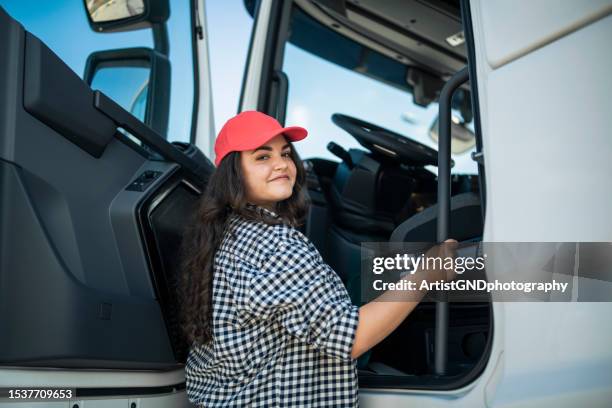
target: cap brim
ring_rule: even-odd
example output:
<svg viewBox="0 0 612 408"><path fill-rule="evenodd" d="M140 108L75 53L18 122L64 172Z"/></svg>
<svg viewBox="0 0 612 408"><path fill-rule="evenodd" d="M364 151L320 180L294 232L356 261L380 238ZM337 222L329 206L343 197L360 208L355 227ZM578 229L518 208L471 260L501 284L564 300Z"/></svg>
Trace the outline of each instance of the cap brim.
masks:
<svg viewBox="0 0 612 408"><path fill-rule="evenodd" d="M297 126L290 126L292 127L287 127L282 129L278 134L284 134L289 140L293 142L295 141L299 141L305 138L308 134L307 130L304 128Z"/></svg>
<svg viewBox="0 0 612 408"><path fill-rule="evenodd" d="M282 134L291 142L299 141L305 138L308 133L306 129L301 127L296 126L286 127L287 128L278 129L271 133L265 134L256 139L252 139L248 140L246 144L240 146L235 150L251 150L256 149L275 137Z"/></svg>

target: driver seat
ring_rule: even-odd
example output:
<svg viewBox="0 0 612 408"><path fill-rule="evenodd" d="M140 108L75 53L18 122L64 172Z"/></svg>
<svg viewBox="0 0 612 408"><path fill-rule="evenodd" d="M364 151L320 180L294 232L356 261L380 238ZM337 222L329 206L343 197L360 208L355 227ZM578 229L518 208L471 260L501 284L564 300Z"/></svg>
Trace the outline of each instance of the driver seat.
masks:
<svg viewBox="0 0 612 408"><path fill-rule="evenodd" d="M378 203L380 197L379 186L379 181L381 173L381 164L372 158L364 151L357 149L350 149L348 153L351 159L351 166L345 161L341 162L337 167L329 193L331 204L333 222L341 228L365 234L389 236L395 227L392 213L384 210Z"/></svg>

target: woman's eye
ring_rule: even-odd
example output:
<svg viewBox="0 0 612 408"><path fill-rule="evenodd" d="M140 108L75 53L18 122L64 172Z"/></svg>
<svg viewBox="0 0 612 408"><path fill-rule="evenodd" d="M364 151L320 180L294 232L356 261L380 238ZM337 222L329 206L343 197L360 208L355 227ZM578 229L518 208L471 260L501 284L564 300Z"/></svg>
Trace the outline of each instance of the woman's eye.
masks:
<svg viewBox="0 0 612 408"><path fill-rule="evenodd" d="M266 160L270 159L270 155L266 155L268 154L256 157L256 160L259 161ZM281 154L282 157L289 158L291 157L291 151L286 151Z"/></svg>

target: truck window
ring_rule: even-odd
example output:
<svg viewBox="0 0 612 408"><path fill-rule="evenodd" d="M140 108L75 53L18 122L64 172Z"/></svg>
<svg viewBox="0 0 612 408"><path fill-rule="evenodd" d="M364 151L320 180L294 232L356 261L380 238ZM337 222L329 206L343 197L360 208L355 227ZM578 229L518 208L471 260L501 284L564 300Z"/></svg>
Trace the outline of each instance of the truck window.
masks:
<svg viewBox="0 0 612 408"><path fill-rule="evenodd" d="M112 69L102 69L96 73L91 85L92 89L100 89L106 94L139 119L144 122L146 107L146 100L148 91L149 73L149 68L133 67L116 67Z"/></svg>

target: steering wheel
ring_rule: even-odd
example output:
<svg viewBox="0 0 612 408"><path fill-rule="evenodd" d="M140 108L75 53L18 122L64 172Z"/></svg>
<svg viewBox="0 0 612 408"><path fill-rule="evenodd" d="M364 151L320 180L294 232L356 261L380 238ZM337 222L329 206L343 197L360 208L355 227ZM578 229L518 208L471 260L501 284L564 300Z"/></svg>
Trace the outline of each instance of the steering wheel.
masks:
<svg viewBox="0 0 612 408"><path fill-rule="evenodd" d="M410 165L437 165L438 159L438 152L430 147L399 134L357 118L337 113L332 114L332 121L341 128L353 136L360 144L373 153L386 156L402 163Z"/></svg>

